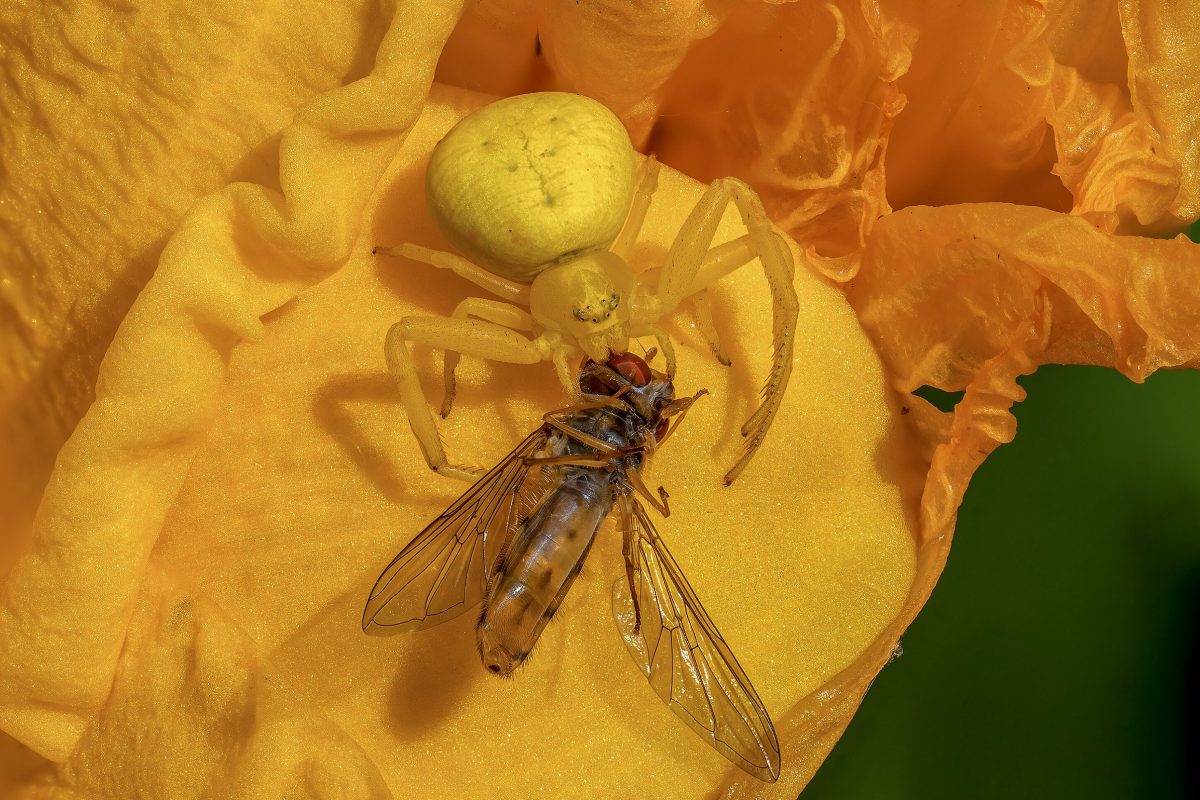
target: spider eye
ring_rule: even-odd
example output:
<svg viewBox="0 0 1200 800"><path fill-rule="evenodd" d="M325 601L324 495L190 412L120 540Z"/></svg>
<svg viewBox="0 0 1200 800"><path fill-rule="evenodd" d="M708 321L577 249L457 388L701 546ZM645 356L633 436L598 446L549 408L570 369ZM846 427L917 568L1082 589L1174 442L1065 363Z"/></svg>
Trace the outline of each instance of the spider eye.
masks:
<svg viewBox="0 0 1200 800"><path fill-rule="evenodd" d="M583 310L576 306L573 310L573 314L574 318L582 322L587 320L587 316Z"/></svg>
<svg viewBox="0 0 1200 800"><path fill-rule="evenodd" d="M610 297L608 303L610 310L615 310L618 306L620 301L620 297L618 293L613 293Z"/></svg>

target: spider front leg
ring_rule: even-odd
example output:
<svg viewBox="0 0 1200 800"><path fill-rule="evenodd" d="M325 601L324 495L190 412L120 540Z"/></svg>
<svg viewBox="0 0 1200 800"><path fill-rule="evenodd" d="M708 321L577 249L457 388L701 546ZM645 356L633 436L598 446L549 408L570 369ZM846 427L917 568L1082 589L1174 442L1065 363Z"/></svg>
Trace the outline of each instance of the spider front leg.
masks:
<svg viewBox="0 0 1200 800"><path fill-rule="evenodd" d="M452 315L454 319L466 319L472 316L513 330L532 331L534 326L533 318L526 311L507 303L481 298L467 298L457 305ZM456 378L455 373L461 354L453 350L446 350L444 357L444 397L440 413L443 418L448 417L456 394Z"/></svg>
<svg viewBox="0 0 1200 800"><path fill-rule="evenodd" d="M404 243L398 246L390 246L376 245L372 251L372 255L393 256L403 257L442 269L446 269L486 290L510 302L529 305L529 289L528 285L513 281L493 273L454 253L435 250L411 243Z"/></svg>
<svg viewBox="0 0 1200 800"><path fill-rule="evenodd" d="M612 251L627 261L631 258L634 247L640 235L653 195L657 189L660 166L655 156L650 154L643 163L641 172L624 226L611 247Z"/></svg>
<svg viewBox="0 0 1200 800"><path fill-rule="evenodd" d="M549 360L560 343L556 334L546 334L532 340L494 322L436 317L407 317L389 328L385 343L385 354L389 368L399 388L411 428L431 469L445 476L473 482L482 473L480 469L450 463L442 446L433 417L422 393L415 366L407 343L411 342L506 363L531 364Z"/></svg>
<svg viewBox="0 0 1200 800"><path fill-rule="evenodd" d="M713 355L721 365L728 367L732 363L724 351L714 322L711 302L707 289L702 289L691 298L697 326L702 336L708 345Z"/></svg>
<svg viewBox="0 0 1200 800"><path fill-rule="evenodd" d="M638 538L633 522L631 503L628 495L621 495L619 502L619 511L622 534L622 552L634 615L633 631L637 632L640 628L641 620L638 589L635 577L640 572L635 556Z"/></svg>
<svg viewBox="0 0 1200 800"><path fill-rule="evenodd" d="M763 391L763 401L742 427L741 432L746 439L746 450L725 476L727 486L740 475L761 444L777 412L791 373L798 303L793 284L794 264L790 250L783 238L774 230L758 196L746 183L734 178L721 178L708 188L681 228L669 252L659 280L655 310L660 315L673 311L685 298L702 291L725 275L757 258L761 264L771 290L773 313L773 359ZM725 209L730 201L735 204L748 231L747 236L713 248L712 240ZM642 321L654 323L658 318Z"/></svg>
<svg viewBox="0 0 1200 800"><path fill-rule="evenodd" d="M654 336L658 345L658 349L662 351L666 368L667 379L674 379L676 371L676 358L674 346L665 330L657 325L647 325L643 329L636 331L636 335L648 334Z"/></svg>

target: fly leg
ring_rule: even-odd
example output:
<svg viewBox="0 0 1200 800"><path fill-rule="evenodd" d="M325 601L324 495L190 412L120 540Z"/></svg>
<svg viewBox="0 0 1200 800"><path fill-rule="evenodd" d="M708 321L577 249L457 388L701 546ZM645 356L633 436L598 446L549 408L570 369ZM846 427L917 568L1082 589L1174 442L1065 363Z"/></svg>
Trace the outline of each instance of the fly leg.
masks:
<svg viewBox="0 0 1200 800"><path fill-rule="evenodd" d="M694 402L701 397L708 394L707 389L700 389L693 397L679 399L670 404L660 412L663 417L670 417L677 414L677 417L657 444L660 446L667 440L679 425Z"/></svg>
<svg viewBox="0 0 1200 800"><path fill-rule="evenodd" d="M634 558L634 551L638 537L634 528L629 499L627 495L622 495L620 502L620 514L623 538L622 551L634 614L633 632L637 633L640 629L641 617L635 575L638 571Z"/></svg>
<svg viewBox="0 0 1200 800"><path fill-rule="evenodd" d="M611 408L620 411L628 411L628 405L620 401L619 397L628 390L623 389L615 395L598 395L587 393L581 393L581 402L588 408ZM584 410L577 407L572 410Z"/></svg>
<svg viewBox="0 0 1200 800"><path fill-rule="evenodd" d="M546 413L543 417L543 421L570 437L596 450L607 459L624 455L626 451L616 447L598 438L577 430L564 422L562 418L571 414L590 409L609 407L609 403L598 401L592 401L577 404Z"/></svg>
<svg viewBox="0 0 1200 800"><path fill-rule="evenodd" d="M669 496L662 485L658 487L658 497L656 498L650 493L643 480L640 471L629 469L625 474L633 488L665 518L670 516L668 501Z"/></svg>
<svg viewBox="0 0 1200 800"><path fill-rule="evenodd" d="M611 460L607 458L600 458L570 455L539 457L528 457L523 459L524 465L554 465L588 467L602 468L610 465Z"/></svg>

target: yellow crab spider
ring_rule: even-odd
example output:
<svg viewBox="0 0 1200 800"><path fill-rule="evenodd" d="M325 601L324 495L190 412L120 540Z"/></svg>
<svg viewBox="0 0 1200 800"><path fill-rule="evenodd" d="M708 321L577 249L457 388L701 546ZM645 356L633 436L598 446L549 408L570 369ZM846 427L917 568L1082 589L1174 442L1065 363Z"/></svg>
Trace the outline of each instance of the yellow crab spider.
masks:
<svg viewBox="0 0 1200 800"><path fill-rule="evenodd" d="M507 98L481 108L458 123L433 150L426 176L426 193L431 213L451 243L467 257L410 244L375 248L376 253L398 255L456 273L501 299L468 298L459 303L451 317L406 317L391 327L385 341L386 361L398 385L410 424L431 469L447 476L473 481L481 471L449 462L419 384L409 342L445 350L443 417L449 413L455 394L454 372L461 353L516 365L551 361L568 396L580 396L572 365L582 353L599 363L627 350L630 337L655 336L670 376L675 375L675 349L659 322L690 297L696 296L699 326L717 358L726 364L703 292L715 281L757 258L765 272L773 300L774 356L760 405L742 427L746 450L724 477L727 485L741 473L760 445L775 416L790 375L798 304L793 285L794 263L787 243L771 224L756 193L740 179L724 178L713 181L682 225L660 269L656 286L646 285L628 264L657 184L659 165L650 156L635 182L635 154L621 122L602 104L575 94L546 92ZM711 240L730 201L736 206L749 233L715 248Z"/></svg>

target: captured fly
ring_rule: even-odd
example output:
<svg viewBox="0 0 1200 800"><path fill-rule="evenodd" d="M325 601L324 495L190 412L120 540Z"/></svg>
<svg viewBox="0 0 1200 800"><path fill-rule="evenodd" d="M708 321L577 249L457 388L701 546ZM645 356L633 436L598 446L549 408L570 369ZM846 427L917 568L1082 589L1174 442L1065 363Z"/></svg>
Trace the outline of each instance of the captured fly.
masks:
<svg viewBox="0 0 1200 800"><path fill-rule="evenodd" d="M668 517L667 494L659 487L657 498L647 490L640 473L648 455L667 439L698 396L676 399L671 381L628 352L601 364L586 363L579 380L584 402L546 414L542 424L407 545L379 576L364 610L363 629L373 635L433 627L481 604L476 639L484 668L507 678L528 656L580 570L602 522L615 507L622 530L626 578L614 586L614 616L627 647L655 691L686 724L737 766L764 781L776 781L781 766L778 738L760 698L659 536L638 496Z"/></svg>

